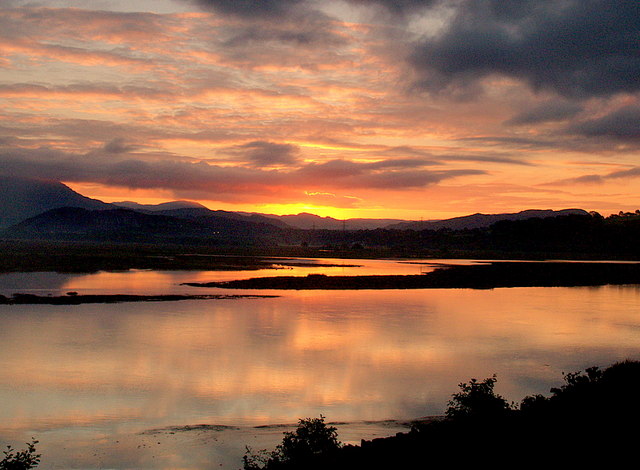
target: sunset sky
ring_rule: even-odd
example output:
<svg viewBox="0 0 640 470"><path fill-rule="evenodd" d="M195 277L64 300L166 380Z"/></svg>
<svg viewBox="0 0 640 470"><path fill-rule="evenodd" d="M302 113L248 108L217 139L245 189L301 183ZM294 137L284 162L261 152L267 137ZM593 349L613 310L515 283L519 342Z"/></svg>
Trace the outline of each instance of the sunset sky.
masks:
<svg viewBox="0 0 640 470"><path fill-rule="evenodd" d="M209 208L283 214L308 212L340 218L363 217L438 219L479 212L491 213L576 207L608 213L640 209L640 2L630 0L251 0L0 0L0 174L60 180L82 194L109 202L127 200L150 204L179 199L197 200Z"/></svg>

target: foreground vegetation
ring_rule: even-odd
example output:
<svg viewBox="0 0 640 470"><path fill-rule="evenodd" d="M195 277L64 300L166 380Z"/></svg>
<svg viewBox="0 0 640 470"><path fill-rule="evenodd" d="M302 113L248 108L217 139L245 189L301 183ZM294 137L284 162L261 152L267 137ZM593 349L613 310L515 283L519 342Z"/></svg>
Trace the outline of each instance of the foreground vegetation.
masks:
<svg viewBox="0 0 640 470"><path fill-rule="evenodd" d="M401 469L475 466L494 468L579 468L583 466L605 465L611 469L637 463L637 425L640 412L638 393L640 382L640 362L626 361L611 366L604 370L594 367L581 372L565 374L562 387L552 389L549 397L538 395L525 397L519 405L508 402L494 391L496 377L460 384L460 391L453 395L443 419L414 425L410 432L362 442L360 446L343 445L337 440L337 429L324 423L324 417L300 420L297 430L285 434L283 441L275 450L255 453L249 449L244 459L244 470L326 469Z"/></svg>
<svg viewBox="0 0 640 470"><path fill-rule="evenodd" d="M32 441L26 444L27 447L23 450L16 450L11 446L7 446L7 450L3 451L4 456L2 460L0 460L0 470L28 470L36 467L40 464L41 454L36 453L36 444L38 444L38 440L32 439Z"/></svg>

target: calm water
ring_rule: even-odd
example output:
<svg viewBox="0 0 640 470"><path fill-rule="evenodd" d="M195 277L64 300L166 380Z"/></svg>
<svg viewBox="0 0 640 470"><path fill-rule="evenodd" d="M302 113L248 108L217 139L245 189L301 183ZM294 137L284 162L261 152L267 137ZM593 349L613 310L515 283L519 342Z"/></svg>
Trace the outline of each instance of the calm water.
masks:
<svg viewBox="0 0 640 470"><path fill-rule="evenodd" d="M545 393L562 382L562 373L630 358L640 359L640 286L607 286L595 288L540 288L367 291L250 291L279 294L279 298L67 306L0 306L0 441L20 442L31 436L98 435L137 432L160 427L201 423L232 425L251 425L292 422L298 418L323 414L331 420L350 421L411 418L442 413L460 381L498 374L498 392L516 402L529 393ZM166 272L140 271L78 275L43 273L0 275L0 293L37 292L42 294L75 291L82 293L213 293L226 291L179 286L183 282L242 278L263 275L323 273L332 274L417 273L429 267L391 261L337 260L362 267L302 268L262 272Z"/></svg>

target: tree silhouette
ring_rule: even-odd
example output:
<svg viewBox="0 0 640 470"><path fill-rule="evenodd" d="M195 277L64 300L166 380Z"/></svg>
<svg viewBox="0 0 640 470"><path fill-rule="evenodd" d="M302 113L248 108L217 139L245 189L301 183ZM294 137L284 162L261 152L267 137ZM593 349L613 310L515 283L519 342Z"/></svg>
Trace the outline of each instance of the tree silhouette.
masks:
<svg viewBox="0 0 640 470"><path fill-rule="evenodd" d="M468 383L459 383L460 392L453 394L446 411L447 418L454 419L481 417L494 416L492 417L502 416L512 410L512 406L501 396L494 393L494 387L497 379L494 374L492 377L479 381L473 377Z"/></svg>
<svg viewBox="0 0 640 470"><path fill-rule="evenodd" d="M326 462L329 458L333 457L342 444L337 440L337 431L335 427L326 425L324 415L317 418L299 419L297 430L284 433L283 441L272 452L260 451L255 455L249 447L243 459L245 470L292 468L312 468L320 462Z"/></svg>

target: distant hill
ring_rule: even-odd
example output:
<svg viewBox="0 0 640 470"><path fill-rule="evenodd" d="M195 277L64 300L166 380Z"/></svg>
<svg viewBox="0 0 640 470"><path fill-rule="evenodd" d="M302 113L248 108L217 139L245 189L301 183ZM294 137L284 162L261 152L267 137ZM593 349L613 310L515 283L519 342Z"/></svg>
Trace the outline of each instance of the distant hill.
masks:
<svg viewBox="0 0 640 470"><path fill-rule="evenodd" d="M202 207L186 208L178 208L176 209L157 211L153 213L163 215L199 221L203 222L206 218L213 217L223 218L256 224L266 224L281 228L289 228L289 225L280 220L271 218L257 213L247 214L221 210L211 210L203 206Z"/></svg>
<svg viewBox="0 0 640 470"><path fill-rule="evenodd" d="M157 212L171 210L190 208L199 208L206 209L206 207L201 204L191 201L174 201L157 204L141 204L131 201L112 202L112 205L124 208L140 211Z"/></svg>
<svg viewBox="0 0 640 470"><path fill-rule="evenodd" d="M212 216L198 221L158 214L149 214L122 208L106 210L88 210L80 208L66 207L51 210L30 218L2 231L1 236L5 238L24 239L115 241L166 242L178 242L210 240L226 241L255 240L274 235L278 229L271 225L253 223Z"/></svg>
<svg viewBox="0 0 640 470"><path fill-rule="evenodd" d="M145 213L172 216L191 220L195 220L213 216L254 223L264 223L283 228L290 227L286 223L278 219L256 213L247 213L219 210L212 210L196 202L190 201L175 201L162 203L154 205L148 204L141 204L131 201L113 202L113 205L134 210Z"/></svg>
<svg viewBox="0 0 640 470"><path fill-rule="evenodd" d="M0 176L0 229L13 225L21 221L52 209L64 207L77 207L91 210L113 208L109 204L83 196L60 182L20 178L5 176Z"/></svg>
<svg viewBox="0 0 640 470"><path fill-rule="evenodd" d="M203 222L207 226L211 225L215 226L220 225L220 221L214 219L204 222L200 219L211 217L227 219L256 224L268 224L275 227L288 228L287 224L279 220L267 217L260 214L246 214L219 210L213 211L196 202L190 201L174 201L157 204L141 204L131 201L122 201L109 204L98 200L86 197L74 191L62 183L53 181L12 177L0 175L0 230L6 228L53 209L66 207L79 208L90 210L102 210L115 209L119 207L150 215L162 215Z"/></svg>
<svg viewBox="0 0 640 470"><path fill-rule="evenodd" d="M476 214L448 219L435 221L421 221L405 222L389 225L385 228L391 229L404 230L410 229L415 230L436 230L444 228L454 230L485 228L499 221L508 220L514 221L519 220L525 220L533 218L542 218L555 217L567 215L589 215L588 212L581 209L567 209L558 211L550 210L527 210L516 213L490 214Z"/></svg>
<svg viewBox="0 0 640 470"><path fill-rule="evenodd" d="M308 213L301 213L296 215L283 215L261 214L265 217L272 218L283 222L292 227L309 230L311 229L324 230L342 230L343 228L347 230L369 230L383 227L405 221L398 219L373 219L357 218L342 220L329 217L322 217Z"/></svg>
<svg viewBox="0 0 640 470"><path fill-rule="evenodd" d="M306 213L283 216L253 213L211 210L196 202L176 201L150 205L127 201L110 204L83 196L58 182L0 176L0 237L34 239L140 241L153 243L159 241L187 242L217 241L228 243L264 242L272 244L323 246L429 246L455 246L451 240L434 241L439 235L424 235L425 230L451 229L456 230L487 228L498 222L557 219L561 216L588 216L587 212L581 209L551 210L528 210L516 213L494 214L476 214L444 220L412 222L395 219L353 219L343 220ZM520 233L516 236L504 236L500 244L515 245L513 239L528 239L527 234ZM487 240L473 240L476 246L487 245ZM420 231L422 235L416 236L408 230ZM499 230L490 237L498 237Z"/></svg>

